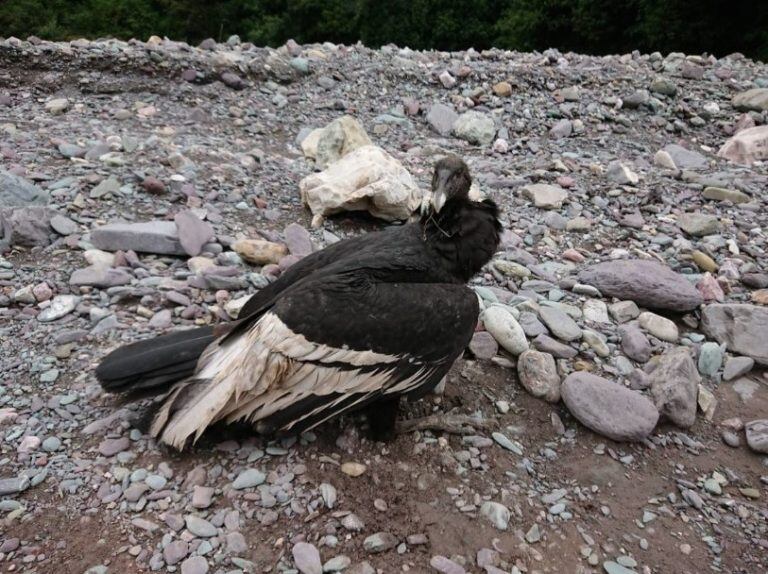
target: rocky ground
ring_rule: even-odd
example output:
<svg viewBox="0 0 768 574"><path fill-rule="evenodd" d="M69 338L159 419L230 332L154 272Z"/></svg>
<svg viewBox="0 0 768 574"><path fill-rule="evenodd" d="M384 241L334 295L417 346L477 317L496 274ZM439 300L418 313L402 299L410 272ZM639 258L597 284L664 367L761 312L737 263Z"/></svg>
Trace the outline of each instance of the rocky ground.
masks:
<svg viewBox="0 0 768 574"><path fill-rule="evenodd" d="M557 53L446 53L291 43L274 52L231 40L194 47L162 40L53 43L0 40L0 201L3 254L0 261L0 565L5 572L81 574L163 571L187 574L257 572L630 573L759 573L768 569L768 290L768 126L768 68L737 55L720 59L679 54L594 57ZM390 223L358 214L328 215L345 204L332 191L370 195L363 203L386 220L416 207L436 159L450 151L468 161L480 192L501 204L505 229L503 247L474 284L484 308L476 336L443 391L408 408L403 426L425 415L464 415L463 434L412 429L388 444L370 442L356 416L333 422L301 437L270 443L241 428L216 429L182 455L159 447L146 433L145 405L123 405L101 392L92 372L101 357L121 344L181 327L231 320L248 296L301 256L342 238ZM388 166L364 181L346 181L343 161Z"/></svg>

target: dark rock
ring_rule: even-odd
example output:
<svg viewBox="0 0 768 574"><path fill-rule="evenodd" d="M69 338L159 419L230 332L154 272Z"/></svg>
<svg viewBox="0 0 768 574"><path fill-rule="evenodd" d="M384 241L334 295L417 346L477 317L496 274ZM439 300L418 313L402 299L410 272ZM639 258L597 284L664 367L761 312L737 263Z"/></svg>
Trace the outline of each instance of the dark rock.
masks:
<svg viewBox="0 0 768 574"><path fill-rule="evenodd" d="M747 273L742 276L742 283L747 286L756 289L761 289L768 288L768 273Z"/></svg>
<svg viewBox="0 0 768 574"><path fill-rule="evenodd" d="M165 185L162 181L157 178L152 176L148 176L142 180L141 186L144 191L150 194L155 195L159 195L165 193L166 189Z"/></svg>

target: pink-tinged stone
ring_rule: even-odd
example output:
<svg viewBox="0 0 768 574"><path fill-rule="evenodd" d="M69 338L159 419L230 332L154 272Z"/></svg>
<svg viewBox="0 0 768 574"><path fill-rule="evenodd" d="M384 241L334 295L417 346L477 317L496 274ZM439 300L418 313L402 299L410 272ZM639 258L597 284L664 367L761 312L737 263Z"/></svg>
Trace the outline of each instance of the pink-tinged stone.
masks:
<svg viewBox="0 0 768 574"><path fill-rule="evenodd" d="M563 259L574 262L579 263L583 262L585 259L585 257L575 249L568 249L562 254Z"/></svg>
<svg viewBox="0 0 768 574"><path fill-rule="evenodd" d="M33 293L37 301L40 302L49 300L53 296L53 292L50 286L47 283L43 282L36 285L33 289Z"/></svg>
<svg viewBox="0 0 768 574"><path fill-rule="evenodd" d="M308 231L302 226L296 223L291 223L285 228L284 233L285 242L291 255L302 257L310 254L313 250L313 246L311 237Z"/></svg>
<svg viewBox="0 0 768 574"><path fill-rule="evenodd" d="M32 452L36 450L40 447L41 441L38 437L34 436L24 436L21 441L17 449L19 453L27 453Z"/></svg>
<svg viewBox="0 0 768 574"><path fill-rule="evenodd" d="M597 287L603 295L624 300L631 300L639 305L652 309L670 310L677 312L690 311L702 304L702 297L693 285L684 277L663 264L648 260L621 260L599 263L582 270L579 275L580 282Z"/></svg>
<svg viewBox="0 0 768 574"><path fill-rule="evenodd" d="M705 273L696 286L702 297L705 302L721 302L725 300L725 295L718 281L709 273Z"/></svg>
<svg viewBox="0 0 768 574"><path fill-rule="evenodd" d="M162 181L157 178L152 176L148 176L142 181L141 186L144 191L150 194L155 195L159 195L165 193L166 189L165 185Z"/></svg>
<svg viewBox="0 0 768 574"><path fill-rule="evenodd" d="M104 456L113 456L129 448L130 446L130 440L126 437L122 437L120 438L103 440L99 445L98 450Z"/></svg>
<svg viewBox="0 0 768 574"><path fill-rule="evenodd" d="M314 545L304 542L300 542L293 546L292 552L293 558L297 568L302 574L322 574L323 571L321 559L318 549Z"/></svg>
<svg viewBox="0 0 768 574"><path fill-rule="evenodd" d="M718 152L718 156L739 164L750 165L756 161L768 159L768 124L739 131L733 136L722 146Z"/></svg>
<svg viewBox="0 0 768 574"><path fill-rule="evenodd" d="M176 214L174 220L178 229L179 242L188 255L193 256L199 255L204 245L214 238L214 231L212 226L208 223L203 221L191 211L186 211Z"/></svg>
<svg viewBox="0 0 768 574"><path fill-rule="evenodd" d="M4 425L12 423L18 417L18 413L12 408L2 408L0 411L0 427L4 426Z"/></svg>
<svg viewBox="0 0 768 574"><path fill-rule="evenodd" d="M575 185L575 181L572 177L568 176L561 176L556 179L557 184L564 188L570 188Z"/></svg>

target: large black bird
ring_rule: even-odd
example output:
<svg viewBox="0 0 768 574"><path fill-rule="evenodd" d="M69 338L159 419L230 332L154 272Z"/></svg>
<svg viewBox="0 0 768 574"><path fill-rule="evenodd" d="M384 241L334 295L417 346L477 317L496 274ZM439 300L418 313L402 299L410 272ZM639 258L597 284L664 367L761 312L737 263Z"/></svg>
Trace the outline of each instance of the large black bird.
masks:
<svg viewBox="0 0 768 574"><path fill-rule="evenodd" d="M258 432L266 434L295 433L310 429L337 415L370 406L369 417L374 436L385 436L393 430L400 397L417 398L435 388L471 339L479 312L476 294L464 284L492 257L498 246L500 229L497 206L491 200L473 201L468 197L471 179L466 163L452 155L435 164L430 202L419 221L341 241L302 259L247 302L236 321L224 326L181 331L116 349L98 367L95 374L107 392L165 394L150 431L163 442L180 449L214 423L242 421L253 424Z"/></svg>

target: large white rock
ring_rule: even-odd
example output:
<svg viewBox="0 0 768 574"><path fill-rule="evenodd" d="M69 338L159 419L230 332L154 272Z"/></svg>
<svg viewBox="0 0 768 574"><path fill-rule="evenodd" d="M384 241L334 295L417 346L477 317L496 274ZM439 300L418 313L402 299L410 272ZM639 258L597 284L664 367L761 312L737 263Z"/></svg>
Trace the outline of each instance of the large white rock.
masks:
<svg viewBox="0 0 768 574"><path fill-rule="evenodd" d="M308 206L314 215L313 226L317 227L325 216L345 211L369 211L373 216L390 221L407 219L420 206L423 195L411 176L399 161L377 146L367 145L354 150L329 166L324 171L307 176L300 183L301 200Z"/></svg>
<svg viewBox="0 0 768 574"><path fill-rule="evenodd" d="M453 125L453 130L456 136L472 144L484 146L492 143L496 132L496 128L493 120L489 115L477 111L471 110L460 115Z"/></svg>
<svg viewBox="0 0 768 574"><path fill-rule="evenodd" d="M355 150L373 144L362 125L354 117L346 115L336 119L324 127L313 130L300 144L305 157L315 160L317 168L324 169L329 165Z"/></svg>
<svg viewBox="0 0 768 574"><path fill-rule="evenodd" d="M718 156L725 158L735 163L749 165L756 161L768 159L768 125L764 125L742 130L738 132L724 143L718 152Z"/></svg>
<svg viewBox="0 0 768 574"><path fill-rule="evenodd" d="M567 192L558 186L546 184L531 184L522 187L522 195L532 201L537 208L546 209L560 209L563 203L568 196Z"/></svg>

